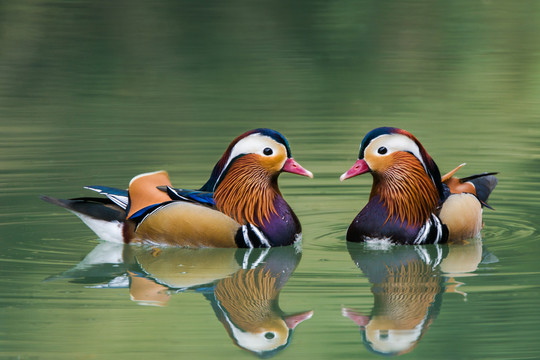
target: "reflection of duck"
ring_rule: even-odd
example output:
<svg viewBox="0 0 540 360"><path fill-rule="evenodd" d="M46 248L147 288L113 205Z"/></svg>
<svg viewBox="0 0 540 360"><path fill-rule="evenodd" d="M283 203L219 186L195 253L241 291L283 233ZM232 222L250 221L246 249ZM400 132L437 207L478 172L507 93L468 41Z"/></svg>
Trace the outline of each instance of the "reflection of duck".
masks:
<svg viewBox="0 0 540 360"><path fill-rule="evenodd" d="M298 324L312 316L311 311L286 316L279 306L279 293L300 261L301 255L294 247L284 247L269 249L236 250L232 249L193 249L171 248L154 249L143 247L127 247L130 266L131 283L130 292L133 300L146 304L165 305L171 292L192 289L202 292L211 303L217 317L222 323L233 340L238 346L261 356L271 355L287 347L294 329Z"/></svg>
<svg viewBox="0 0 540 360"><path fill-rule="evenodd" d="M448 253L439 266L439 268L444 275L447 283L446 288L446 292L451 292L458 293L466 297L467 293L457 290L463 283L455 279L457 278L475 276L475 272L478 268L479 264L488 264L498 262L498 258L483 246L481 237L477 237L462 241L448 244Z"/></svg>
<svg viewBox="0 0 540 360"><path fill-rule="evenodd" d="M361 328L364 342L367 348L377 353L391 355L399 355L410 351L415 347L439 312L442 301L442 294L444 290L444 281L437 268L444 256L444 247L437 246L393 247L386 251L378 250L370 250L363 244L348 243L348 248L352 259L368 278L372 286L371 290L374 296L374 304L371 316L364 316L349 308L342 308L343 315L350 318Z"/></svg>
<svg viewBox="0 0 540 360"><path fill-rule="evenodd" d="M191 247L235 247L246 248L290 245L301 237L301 226L296 216L281 194L278 187L278 176L282 171L312 177L311 173L300 166L292 157L288 142L279 132L269 129L257 129L246 132L234 139L214 168L210 178L200 190L173 189L166 171L161 171L139 175L132 179L128 191L100 186L86 187L107 196L107 198L81 198L64 200L43 196L43 200L64 207L76 214L102 239L123 243L146 242Z"/></svg>
<svg viewBox="0 0 540 360"><path fill-rule="evenodd" d="M419 244L442 243L448 240L460 240L476 236L482 228L482 207L486 206L487 198L498 182L493 173L485 173L461 179L452 176L461 166L442 177L437 166L421 144L410 132L396 128L382 127L370 131L362 141L358 160L347 172L342 175L341 180L369 172L373 175L373 184L369 201L350 225L347 235L347 241L359 242L371 239L387 239L398 244Z"/></svg>
<svg viewBox="0 0 540 360"><path fill-rule="evenodd" d="M459 244L412 246L391 246L386 249L373 249L369 243L348 243L348 249L352 259L367 277L372 285L371 290L375 299L371 315L366 316L350 308L342 308L342 314L352 320L360 327L365 346L376 353L390 355L400 355L411 351L416 346L438 314L442 303L442 294L447 291L467 295L456 290L459 285L452 277L471 276L481 262L486 261L483 256L489 257L488 262L496 261L495 257L487 252L482 253L482 242L480 238L474 238Z"/></svg>
<svg viewBox="0 0 540 360"><path fill-rule="evenodd" d="M287 315L279 308L279 295L301 259L301 251L295 247L279 247L268 249L243 249L209 248L195 249L172 247L131 246L104 242L100 244L76 266L60 275L51 277L47 281L64 278L96 288L129 288L131 299L142 305L166 306L173 294L189 290L199 292L209 301L218 319L223 325L234 343L240 347L262 357L269 357L284 349L289 345L294 329L302 322L312 317L313 312L309 311Z"/></svg>
<svg viewBox="0 0 540 360"><path fill-rule="evenodd" d="M482 239L478 236L477 238L473 238L457 243L452 243L448 245L448 254L442 261L440 265L440 270L444 273L446 277L455 276L469 276L474 275L473 272L477 270L478 266L482 260L484 252L483 253Z"/></svg>
<svg viewBox="0 0 540 360"><path fill-rule="evenodd" d="M265 357L276 353L289 345L292 333L296 326L313 315L312 311L289 315L285 315L279 307L278 300L280 290L279 275L263 267L256 269L240 270L231 277L223 279L217 283L214 293L214 297L209 297L217 316L226 328L230 336L240 347Z"/></svg>

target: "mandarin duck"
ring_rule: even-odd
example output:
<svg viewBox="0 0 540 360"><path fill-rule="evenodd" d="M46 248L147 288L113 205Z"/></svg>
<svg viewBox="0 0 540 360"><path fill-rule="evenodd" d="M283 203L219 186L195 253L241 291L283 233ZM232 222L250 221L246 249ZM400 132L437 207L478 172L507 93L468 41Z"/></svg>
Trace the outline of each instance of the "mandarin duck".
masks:
<svg viewBox="0 0 540 360"><path fill-rule="evenodd" d="M279 295L300 262L302 254L299 246L265 248L203 248L161 247L149 245L134 246L109 242L100 242L79 264L63 273L45 280L69 279L74 283L84 284L85 288L100 288L129 289L130 299L140 305L166 307L173 297L186 292L201 294L210 306L235 345L266 359L287 348L298 325L312 317L313 310L285 314L279 306ZM185 316L198 320L188 308ZM186 331L190 332L190 327L182 327Z"/></svg>
<svg viewBox="0 0 540 360"><path fill-rule="evenodd" d="M177 189L172 187L167 173L163 171L138 175L132 179L127 191L103 186L86 186L108 198L77 198L65 200L42 196L43 200L66 208L77 215L103 240L128 243L149 243L190 247L239 247L244 248L282 246L290 245L301 238L301 226L294 212L284 199L278 187L278 177L281 172L288 172L313 178L312 173L301 166L292 158L288 142L279 132L269 129L257 129L246 132L234 139L214 168L208 181L198 190Z"/></svg>
<svg viewBox="0 0 540 360"><path fill-rule="evenodd" d="M306 311L287 315L279 307L279 294L296 268L301 258L301 253L297 247L282 247L259 249L202 248L196 249L172 247L164 248L152 248L145 246L126 246L125 259L129 269L131 298L140 304L166 306L171 294L187 291L201 292L209 302L217 318L223 325L235 345L262 357L268 357L284 349L289 345L295 328L302 322L311 318L314 311Z"/></svg>
<svg viewBox="0 0 540 360"><path fill-rule="evenodd" d="M441 275L440 266L441 262L446 256L446 248L440 245L430 246L392 247L384 251L370 249L371 243L355 243L349 242L347 247L351 257L357 267L361 269L372 285L371 290L374 300L373 308L369 316L348 307L342 307L342 315L352 320L360 329L363 342L367 349L380 355L400 355L410 352L416 347L439 313L445 288L445 277Z"/></svg>
<svg viewBox="0 0 540 360"><path fill-rule="evenodd" d="M351 168L341 176L340 181L369 172L373 175L373 183L368 203L355 218L349 227L347 234L347 241L358 242L377 240L386 240L396 244L428 244L462 240L477 236L482 228L482 208L487 205L486 200L498 182L495 173L484 173L460 179L452 177L463 164L442 177L436 164L418 140L410 133L401 129L390 127L380 127L371 131L365 136L360 145L359 158Z"/></svg>
<svg viewBox="0 0 540 360"><path fill-rule="evenodd" d="M212 293L207 293L207 298L211 303L216 315L227 331L234 343L239 347L263 358L267 358L276 354L289 346L295 329L301 323L313 317L313 311L306 311L290 314L286 314L279 306L279 296L281 291L294 271L300 260L301 254L293 247L284 247L269 249L253 249L252 252L262 252L253 263L249 263L233 275L217 282Z"/></svg>

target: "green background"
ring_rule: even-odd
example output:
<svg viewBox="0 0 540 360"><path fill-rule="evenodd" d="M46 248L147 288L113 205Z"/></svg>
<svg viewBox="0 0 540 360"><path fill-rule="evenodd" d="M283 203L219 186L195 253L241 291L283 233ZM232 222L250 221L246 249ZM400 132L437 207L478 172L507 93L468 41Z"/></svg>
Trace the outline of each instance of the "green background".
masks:
<svg viewBox="0 0 540 360"><path fill-rule="evenodd" d="M192 291L174 295L167 307L143 307L130 300L128 289L97 289L63 279L46 282L42 281L73 267L100 242L75 216L38 200L40 193L62 198L89 195L81 186L98 184L124 188L136 173L167 169L176 187L199 188L231 140L248 129L267 127L279 130L289 139L294 159L315 174L314 180L285 174L280 177L280 189L303 223L303 259L280 295L280 306L288 313L313 309L315 316L297 327L290 346L275 357L287 359L350 359L379 357L364 348L358 327L340 314L342 305L369 315L374 302L369 281L351 260L344 241L348 224L366 202L372 182L368 175L340 183L338 177L354 163L364 133L378 126L398 126L411 132L422 142L443 173L466 161L460 175L499 170L499 184L489 202L497 210L484 212L483 245L499 262L480 264L476 272L455 277L465 295L445 293L439 314L415 349L401 358L422 359L530 359L540 357L538 295L540 140L540 1L527 1L243 1L3 1L0 10L0 359L72 359L253 358L233 345L205 298Z"/></svg>

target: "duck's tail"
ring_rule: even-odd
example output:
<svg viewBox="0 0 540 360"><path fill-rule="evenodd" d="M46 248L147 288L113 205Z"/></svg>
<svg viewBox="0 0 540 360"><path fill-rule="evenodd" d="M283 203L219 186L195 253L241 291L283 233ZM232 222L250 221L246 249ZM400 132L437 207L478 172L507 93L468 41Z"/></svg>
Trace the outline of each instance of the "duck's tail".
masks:
<svg viewBox="0 0 540 360"><path fill-rule="evenodd" d="M108 241L119 243L124 243L124 225L126 217L126 211L108 199L104 198L98 198L86 197L70 199L59 199L47 196L41 196L41 200L63 207L76 215L101 239Z"/></svg>
<svg viewBox="0 0 540 360"><path fill-rule="evenodd" d="M465 163L460 165L442 177L442 181L448 188L450 192L455 194L464 193L471 193L475 195L482 204L482 205L492 209L487 203L487 199L499 181L495 176L498 172L486 172L469 176L464 178L458 178L453 175L462 167L467 164Z"/></svg>
<svg viewBox="0 0 540 360"><path fill-rule="evenodd" d="M491 193L499 182L496 176L497 172L486 172L479 174L473 175L465 178L459 179L463 182L467 182L473 184L476 191L476 196L482 203L485 207L491 208L487 203L488 198Z"/></svg>

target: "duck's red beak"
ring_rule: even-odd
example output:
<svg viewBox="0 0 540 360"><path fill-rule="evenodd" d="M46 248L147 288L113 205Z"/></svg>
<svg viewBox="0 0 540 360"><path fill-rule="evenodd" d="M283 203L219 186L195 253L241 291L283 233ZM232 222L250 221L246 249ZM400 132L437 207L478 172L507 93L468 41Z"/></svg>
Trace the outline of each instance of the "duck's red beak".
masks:
<svg viewBox="0 0 540 360"><path fill-rule="evenodd" d="M285 163L282 169L283 172L287 172L296 174L313 178L313 174L308 170L305 169L292 158L288 158Z"/></svg>
<svg viewBox="0 0 540 360"><path fill-rule="evenodd" d="M296 326L303 322L304 321L310 319L313 315L314 311L307 311L305 312L286 316L284 320L285 320L286 323L288 328L294 330Z"/></svg>
<svg viewBox="0 0 540 360"><path fill-rule="evenodd" d="M366 162L362 159L358 159L355 163L348 171L341 175L340 180L341 181L359 175L363 174L369 171L370 171L369 167Z"/></svg>
<svg viewBox="0 0 540 360"><path fill-rule="evenodd" d="M362 315L361 314L349 308L342 307L342 315L349 318L355 323L359 326L363 328L364 327L369 323L371 317Z"/></svg>

